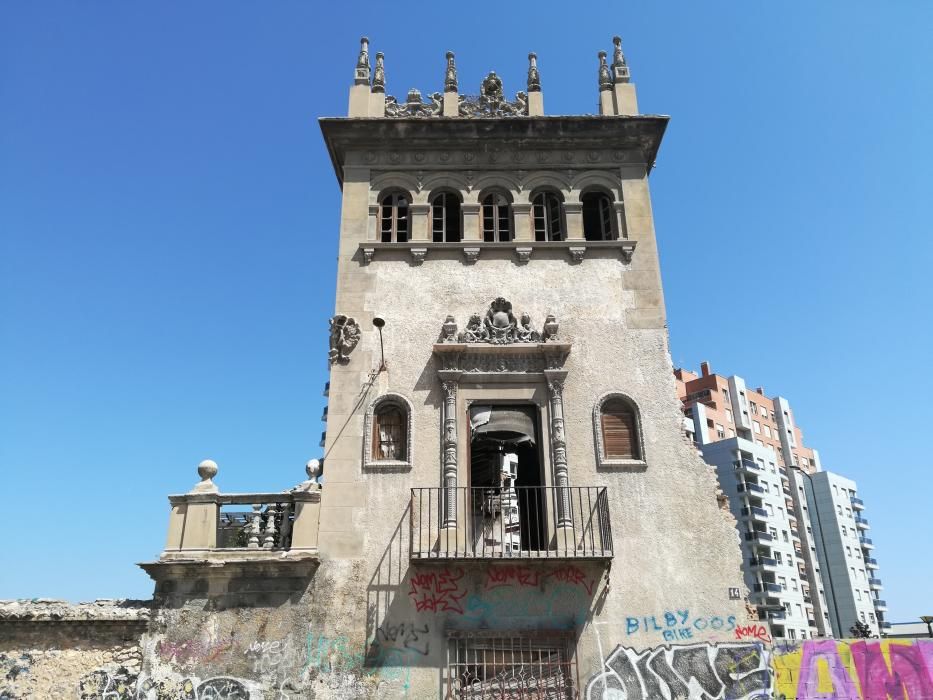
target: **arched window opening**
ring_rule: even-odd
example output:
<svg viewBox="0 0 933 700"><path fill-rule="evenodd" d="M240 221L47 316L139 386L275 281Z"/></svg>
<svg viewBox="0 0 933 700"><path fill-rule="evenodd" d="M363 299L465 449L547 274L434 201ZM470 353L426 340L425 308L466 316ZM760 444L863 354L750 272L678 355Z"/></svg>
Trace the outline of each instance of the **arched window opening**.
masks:
<svg viewBox="0 0 933 700"><path fill-rule="evenodd" d="M381 201L380 224L380 237L382 242L409 242L409 207L410 201L408 195L402 192L396 192L386 195Z"/></svg>
<svg viewBox="0 0 933 700"><path fill-rule="evenodd" d="M432 229L434 242L459 242L461 238L461 208L459 198L451 192L441 192L432 199Z"/></svg>
<svg viewBox="0 0 933 700"><path fill-rule="evenodd" d="M602 456L606 461L619 460L642 460L642 452L639 438L637 418L634 407L627 401L620 397L614 397L605 401L602 405L599 418L600 422L602 442Z"/></svg>
<svg viewBox="0 0 933 700"><path fill-rule="evenodd" d="M615 238L613 223L613 211L612 202L609 196L602 192L588 192L581 197L584 234L585 239L590 241L611 240Z"/></svg>
<svg viewBox="0 0 933 700"><path fill-rule="evenodd" d="M511 241L513 237L512 233L510 203L502 193L489 193L482 201L483 233L485 242L502 242Z"/></svg>
<svg viewBox="0 0 933 700"><path fill-rule="evenodd" d="M562 215L562 206L561 201L557 194L552 192L542 192L533 197L533 214L535 233L535 240L540 241L560 241L565 239Z"/></svg>
<svg viewBox="0 0 933 700"><path fill-rule="evenodd" d="M393 403L385 403L374 412L371 457L372 461L408 461L407 450L407 420L404 410L399 406Z"/></svg>

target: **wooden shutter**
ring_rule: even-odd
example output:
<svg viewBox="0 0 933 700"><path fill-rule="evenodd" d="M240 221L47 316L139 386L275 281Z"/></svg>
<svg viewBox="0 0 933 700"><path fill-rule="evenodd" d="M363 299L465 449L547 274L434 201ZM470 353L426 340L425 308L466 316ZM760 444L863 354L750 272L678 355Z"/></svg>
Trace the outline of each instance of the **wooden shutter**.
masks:
<svg viewBox="0 0 933 700"><path fill-rule="evenodd" d="M631 409L622 402L617 400L608 402L603 406L601 418L605 459L639 459L638 443L634 415Z"/></svg>

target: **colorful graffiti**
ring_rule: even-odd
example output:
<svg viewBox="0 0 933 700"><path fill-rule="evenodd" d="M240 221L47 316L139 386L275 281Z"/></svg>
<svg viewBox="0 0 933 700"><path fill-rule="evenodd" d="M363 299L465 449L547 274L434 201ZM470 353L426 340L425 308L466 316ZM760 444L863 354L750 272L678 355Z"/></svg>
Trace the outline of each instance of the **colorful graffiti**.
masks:
<svg viewBox="0 0 933 700"><path fill-rule="evenodd" d="M795 647L776 647L773 659L775 692L778 697L797 698L880 700L913 700L933 698L933 640L875 640L841 641L828 639L806 641Z"/></svg>
<svg viewBox="0 0 933 700"><path fill-rule="evenodd" d="M487 576L485 585L486 589L509 585L540 588L549 580L578 585L584 589L588 595L592 595L597 579L587 575L584 571L574 565L568 565L545 569L522 566L504 565L506 566L490 566L487 571Z"/></svg>
<svg viewBox="0 0 933 700"><path fill-rule="evenodd" d="M755 641L767 643L771 643L772 639L765 625L761 624L751 624L747 625L739 625L735 627L735 640Z"/></svg>
<svg viewBox="0 0 933 700"><path fill-rule="evenodd" d="M376 641L368 648L356 647L344 636L330 637L309 633L307 643L307 658L305 666L305 677L325 675L364 678L373 678L382 682L398 682L403 690L409 690L411 666L417 663L416 651L403 648L385 647Z"/></svg>
<svg viewBox="0 0 933 700"><path fill-rule="evenodd" d="M750 700L933 700L933 640L869 640L847 641L820 639L772 646L760 643L737 643L674 645L639 651L619 645L605 661L603 669L589 680L585 694L586 700L652 700L656 698Z"/></svg>
<svg viewBox="0 0 933 700"><path fill-rule="evenodd" d="M590 680L586 687L586 700L653 700L657 698L720 698L734 700L764 700L770 697L770 674L767 651L762 645L744 644L695 644L640 651L620 646L605 660L605 669Z"/></svg>

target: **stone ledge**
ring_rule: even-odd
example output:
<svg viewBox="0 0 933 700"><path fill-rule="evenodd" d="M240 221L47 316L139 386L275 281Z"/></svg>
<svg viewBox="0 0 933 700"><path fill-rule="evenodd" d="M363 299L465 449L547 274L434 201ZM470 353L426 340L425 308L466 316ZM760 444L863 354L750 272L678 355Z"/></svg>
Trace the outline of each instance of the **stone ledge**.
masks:
<svg viewBox="0 0 933 700"><path fill-rule="evenodd" d="M464 264L473 264L484 255L502 257L502 253L514 255L516 264L524 264L537 254L543 253L551 257L556 253L565 255L569 263L580 263L587 257L603 256L607 253L616 254L623 263L630 263L636 246L636 241L628 239L604 241L593 241L574 239L562 241L535 241L517 240L506 242L493 242L466 240L454 243L440 243L425 241L410 241L402 243L391 243L368 241L359 243L360 259L363 264L369 264L380 256L390 252L404 253L410 256L412 265L418 265L440 253L448 257L451 252L459 255Z"/></svg>
<svg viewBox="0 0 933 700"><path fill-rule="evenodd" d="M63 600L47 599L34 599L32 600L0 600L0 623L23 622L35 623L39 622L62 623L68 624L105 623L121 624L138 622L144 624L148 622L153 602L147 601L120 599L103 599L92 602L72 603Z"/></svg>
<svg viewBox="0 0 933 700"><path fill-rule="evenodd" d="M137 563L154 580L158 582L166 578L185 578L207 576L227 577L248 575L291 576L310 576L318 567L320 559L317 549L309 550L264 551L248 550L217 549L200 552L184 551L164 552L159 561Z"/></svg>

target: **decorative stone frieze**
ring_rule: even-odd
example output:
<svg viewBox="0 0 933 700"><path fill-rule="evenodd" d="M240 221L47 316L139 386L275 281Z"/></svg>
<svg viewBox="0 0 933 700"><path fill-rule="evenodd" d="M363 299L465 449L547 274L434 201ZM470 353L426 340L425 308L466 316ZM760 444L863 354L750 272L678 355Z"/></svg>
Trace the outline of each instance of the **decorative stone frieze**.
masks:
<svg viewBox="0 0 933 700"><path fill-rule="evenodd" d="M542 335L531 327L531 317L527 312L522 314L518 319L514 316L511 303L501 296L492 301L484 317L477 313L471 316L463 332L459 334L458 339L460 343L487 343L496 344L527 343L538 342Z"/></svg>
<svg viewBox="0 0 933 700"><path fill-rule="evenodd" d="M330 342L329 361L331 365L337 363L346 365L349 361L349 355L359 342L361 335L361 329L354 319L338 314L330 319Z"/></svg>
<svg viewBox="0 0 933 700"><path fill-rule="evenodd" d="M406 102L401 105L393 95L386 96L385 116L393 118L412 117L435 117L441 115L443 106L443 97L441 93L435 92L430 95L430 102L424 102L419 90L412 88L408 93Z"/></svg>
<svg viewBox="0 0 933 700"><path fill-rule="evenodd" d="M476 96L465 95L460 97L459 116L464 117L515 117L528 116L528 101L527 94L519 91L514 102L510 102L504 97L501 79L493 71L488 74L482 83L480 95Z"/></svg>

